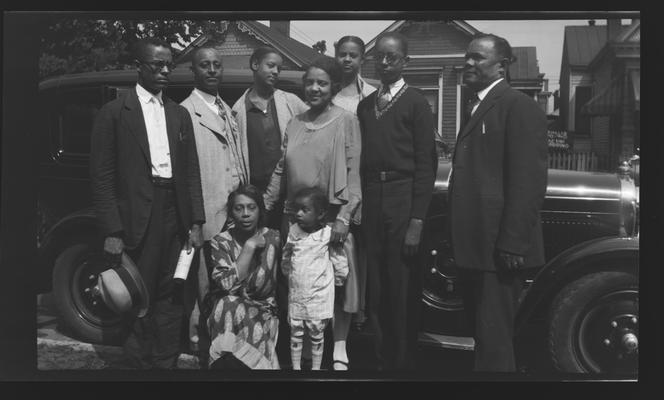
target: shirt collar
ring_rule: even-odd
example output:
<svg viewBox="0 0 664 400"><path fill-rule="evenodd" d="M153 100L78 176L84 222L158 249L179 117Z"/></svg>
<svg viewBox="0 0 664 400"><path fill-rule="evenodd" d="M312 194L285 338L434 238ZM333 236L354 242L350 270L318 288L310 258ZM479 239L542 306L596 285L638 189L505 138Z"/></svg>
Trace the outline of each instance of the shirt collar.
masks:
<svg viewBox="0 0 664 400"><path fill-rule="evenodd" d="M372 86L367 84L365 80L359 75L357 77L358 87L358 91L360 95L361 100L362 99L366 97L374 91L377 90Z"/></svg>
<svg viewBox="0 0 664 400"><path fill-rule="evenodd" d="M297 223L293 223L290 227L289 232L290 239L295 241L302 240L308 238L317 241L324 241L326 229L329 229L329 226L324 226L317 230L313 232L309 233L303 230Z"/></svg>
<svg viewBox="0 0 664 400"><path fill-rule="evenodd" d="M246 103L245 104L247 110L254 108L255 108L263 112L267 112L267 110L268 108L269 109L271 104L274 100L274 91L270 98L267 102L267 109L263 111L263 109L259 107L259 105L253 102L250 96L250 92L251 93L253 89L249 89L249 90L245 96Z"/></svg>
<svg viewBox="0 0 664 400"><path fill-rule="evenodd" d="M403 77L398 80L388 85L388 87L390 91L390 95L393 96L404 86L405 82L403 78ZM381 89L380 93L384 92L383 91L383 84L381 84Z"/></svg>
<svg viewBox="0 0 664 400"><path fill-rule="evenodd" d="M139 98L141 102L147 104L153 97L157 99L159 101L160 105L163 105L162 92L162 91L158 92L156 95L151 93L144 88L138 83L137 83L136 87L136 91Z"/></svg>
<svg viewBox="0 0 664 400"><path fill-rule="evenodd" d="M199 88L194 88L194 93L198 95L204 102L211 106L215 105L215 100L216 102L217 97L198 89Z"/></svg>
<svg viewBox="0 0 664 400"><path fill-rule="evenodd" d="M488 86L477 93L477 95L480 101L482 101L486 96L491 89L501 81L505 78L499 78L493 82Z"/></svg>

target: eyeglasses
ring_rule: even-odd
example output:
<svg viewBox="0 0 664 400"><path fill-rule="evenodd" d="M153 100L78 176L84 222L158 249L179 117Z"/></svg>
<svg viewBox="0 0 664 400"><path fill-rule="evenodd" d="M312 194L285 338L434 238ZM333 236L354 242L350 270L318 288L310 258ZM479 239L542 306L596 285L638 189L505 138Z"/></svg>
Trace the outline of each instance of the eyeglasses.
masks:
<svg viewBox="0 0 664 400"><path fill-rule="evenodd" d="M387 64L394 64L403 59L403 56L396 53L385 53L378 52L374 53L374 58L377 62L381 62L385 60Z"/></svg>
<svg viewBox="0 0 664 400"><path fill-rule="evenodd" d="M149 67L153 73L155 73L163 70L164 67L168 67L169 71L172 71L176 68L176 64L172 62L158 61L153 61L147 62L143 61L139 61L140 63L145 65Z"/></svg>

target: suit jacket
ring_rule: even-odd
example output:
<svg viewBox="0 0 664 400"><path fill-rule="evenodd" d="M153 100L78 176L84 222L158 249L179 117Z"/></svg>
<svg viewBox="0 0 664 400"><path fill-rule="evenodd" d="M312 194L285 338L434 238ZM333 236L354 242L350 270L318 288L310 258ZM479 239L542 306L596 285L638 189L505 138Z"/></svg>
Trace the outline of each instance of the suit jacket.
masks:
<svg viewBox="0 0 664 400"><path fill-rule="evenodd" d="M122 231L125 244L130 249L139 245L144 235L150 217L153 191L150 151L142 109L136 92L133 88L126 96L118 98L104 105L96 116L91 138L91 159L90 166L93 202L102 234L106 236ZM205 219L201 189L199 166L191 119L186 109L163 95L165 115L179 221L179 228L184 235L194 222L204 223Z"/></svg>
<svg viewBox="0 0 664 400"><path fill-rule="evenodd" d="M449 188L450 220L451 236L456 262L461 267L484 270L495 270L494 254L497 249L524 256L526 267L542 265L544 261L540 212L547 186L547 121L544 113L533 99L512 88L503 80L491 89L458 136L453 158L453 170Z"/></svg>
<svg viewBox="0 0 664 400"><path fill-rule="evenodd" d="M277 113L277 118L281 135L281 142L283 142L286 126L292 117L308 110L309 107L297 96L291 93L276 89L273 96L275 101L275 106ZM246 96L250 89L247 89L232 107L233 113L239 126L241 147L245 164L245 170L250 177L248 142L247 137Z"/></svg>
<svg viewBox="0 0 664 400"><path fill-rule="evenodd" d="M242 182L249 182L241 157L241 152L238 153L239 158L234 157L234 149L239 146L239 130L237 124L232 116L230 107L222 101L223 106L228 116L225 121L216 113L211 110L200 97L193 93L180 104L189 111L192 120L201 176L202 192L204 203L206 222L203 227L203 240L209 240L220 232L227 218L226 202L229 194L238 187L231 175L235 170Z"/></svg>

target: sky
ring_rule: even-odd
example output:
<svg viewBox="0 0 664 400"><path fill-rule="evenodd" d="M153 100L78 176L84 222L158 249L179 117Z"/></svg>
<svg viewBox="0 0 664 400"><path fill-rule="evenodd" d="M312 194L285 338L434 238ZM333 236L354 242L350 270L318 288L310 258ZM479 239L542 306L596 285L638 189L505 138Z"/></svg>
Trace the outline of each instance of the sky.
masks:
<svg viewBox="0 0 664 400"><path fill-rule="evenodd" d="M563 43L564 25L588 25L588 19L580 20L492 20L485 21L475 20L464 20L478 30L488 33L494 33L507 39L512 46L535 46L540 72L545 73L544 79L549 79L549 90L553 92L559 87L559 81ZM356 20L334 21L318 20L314 21L292 20L290 36L310 46L321 39L326 41L328 55L333 55L333 43L344 35L355 35L368 42L391 24L394 20ZM597 19L597 25L606 24L605 20ZM269 21L260 21L267 25ZM624 25L630 20L623 20Z"/></svg>

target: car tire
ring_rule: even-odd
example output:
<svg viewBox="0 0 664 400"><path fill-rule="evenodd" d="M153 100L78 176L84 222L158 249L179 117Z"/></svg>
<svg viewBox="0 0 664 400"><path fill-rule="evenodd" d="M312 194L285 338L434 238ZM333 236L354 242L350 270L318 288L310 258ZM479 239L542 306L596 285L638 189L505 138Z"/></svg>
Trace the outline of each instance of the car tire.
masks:
<svg viewBox="0 0 664 400"><path fill-rule="evenodd" d="M553 364L559 371L578 373L636 373L638 369L638 279L634 274L620 271L603 271L585 275L565 285L552 302L548 327L548 345Z"/></svg>
<svg viewBox="0 0 664 400"><path fill-rule="evenodd" d="M69 333L75 338L90 343L112 345L119 344L124 333L122 318L108 309L99 296L95 295L94 290L97 280L97 275L106 268L102 255L94 251L92 244L80 243L74 243L65 248L56 259L53 274L53 293L57 309Z"/></svg>

